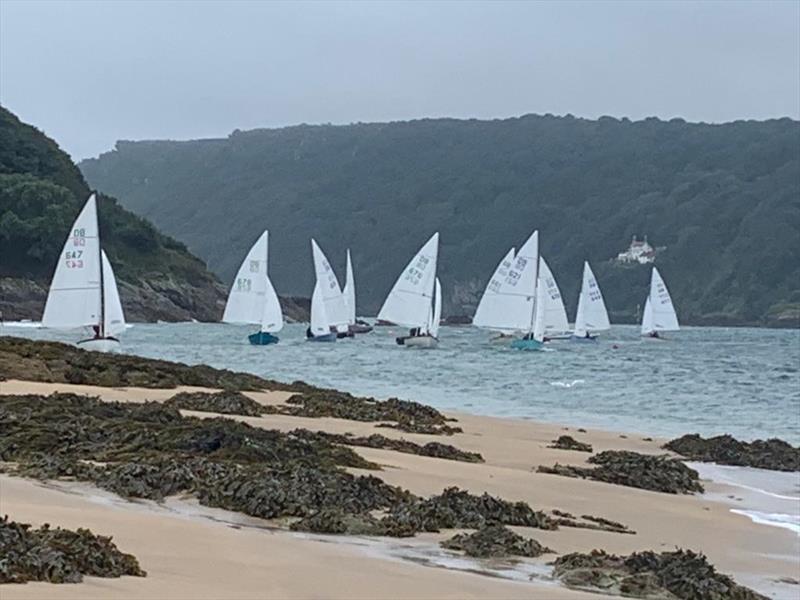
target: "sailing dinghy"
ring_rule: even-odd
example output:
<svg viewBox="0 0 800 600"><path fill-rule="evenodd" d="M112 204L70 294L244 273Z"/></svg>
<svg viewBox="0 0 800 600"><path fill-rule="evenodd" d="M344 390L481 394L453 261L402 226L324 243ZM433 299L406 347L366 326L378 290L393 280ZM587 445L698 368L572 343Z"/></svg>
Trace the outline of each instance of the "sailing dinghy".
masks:
<svg viewBox="0 0 800 600"><path fill-rule="evenodd" d="M337 332L331 328L324 295L321 283L318 280L315 285L311 300L310 325L306 333L307 341L320 342L335 342L337 339Z"/></svg>
<svg viewBox="0 0 800 600"><path fill-rule="evenodd" d="M438 333L441 308L441 286L437 284L436 272L437 268L439 233L437 232L428 240L412 259L398 278L386 299L377 317L381 321L387 321L410 329L409 335L396 338L397 344L411 347L432 348L438 346Z"/></svg>
<svg viewBox="0 0 800 600"><path fill-rule="evenodd" d="M349 312L345 299L334 271L324 253L314 239L311 239L312 253L316 279L325 308L326 317L329 322L330 330L340 337L354 337L349 331Z"/></svg>
<svg viewBox="0 0 800 600"><path fill-rule="evenodd" d="M680 329L676 313L667 287L657 269L653 267L651 277L650 288L643 313L641 331L642 336L651 339L663 339L659 332L676 331Z"/></svg>
<svg viewBox="0 0 800 600"><path fill-rule="evenodd" d="M557 340L570 339L569 326L566 311L560 290L554 277L544 257L540 256L539 275L539 285L544 287L542 295L544 301L535 309L542 312L543 326L543 338L545 342Z"/></svg>
<svg viewBox="0 0 800 600"><path fill-rule="evenodd" d="M94 338L78 341L82 348L100 351L117 351L121 344L115 336L125 330L125 321L115 278L111 264L101 247L98 227L96 197L93 192L72 226L61 253L51 283L42 319L42 327L65 329L89 327L93 330Z"/></svg>
<svg viewBox="0 0 800 600"><path fill-rule="evenodd" d="M355 286L353 270L351 259L350 250L348 249L346 255L346 280L343 292L344 301L347 308L348 320L348 331L353 334L361 334L371 332L373 328L368 323L358 320L356 314L356 309Z"/></svg>
<svg viewBox="0 0 800 600"><path fill-rule="evenodd" d="M512 247L499 263L490 279L480 300L473 318L472 323L476 327L488 330L496 334L488 340L493 344L497 344L510 342L513 338L512 334L515 330L514 323L510 321L509 305L514 300L507 294L502 293L504 284L515 258L515 249Z"/></svg>
<svg viewBox="0 0 800 600"><path fill-rule="evenodd" d="M223 322L230 323L257 324L261 326L258 331L247 336L252 345L267 345L277 343L280 339L274 334L282 329L284 323L280 302L268 275L268 231L265 230L249 251L239 269L230 290L223 317Z"/></svg>
<svg viewBox="0 0 800 600"><path fill-rule="evenodd" d="M592 334L610 330L610 322L601 291L589 264L586 260L584 264L582 283L578 302L573 335L571 339L575 341L597 341L597 336Z"/></svg>

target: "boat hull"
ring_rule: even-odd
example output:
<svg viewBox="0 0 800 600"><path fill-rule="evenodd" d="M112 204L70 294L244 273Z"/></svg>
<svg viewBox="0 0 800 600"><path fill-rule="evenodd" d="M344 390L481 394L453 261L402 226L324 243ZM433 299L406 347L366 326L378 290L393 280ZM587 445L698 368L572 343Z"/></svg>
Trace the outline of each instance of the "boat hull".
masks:
<svg viewBox="0 0 800 600"><path fill-rule="evenodd" d="M520 350L533 351L542 350L543 346L543 343L537 340L531 339L516 339L511 342L511 348Z"/></svg>
<svg viewBox="0 0 800 600"><path fill-rule="evenodd" d="M353 334L363 334L371 332L374 328L372 326L363 324L355 323L357 324L349 325L349 332Z"/></svg>
<svg viewBox="0 0 800 600"><path fill-rule="evenodd" d="M409 347L413 347L425 349L430 349L438 346L438 339L428 335L424 335L422 336L408 336L396 338L397 344Z"/></svg>
<svg viewBox="0 0 800 600"><path fill-rule="evenodd" d="M317 336L307 337L305 341L312 342L335 342L337 338L337 334L334 332L330 333Z"/></svg>
<svg viewBox="0 0 800 600"><path fill-rule="evenodd" d="M582 336L573 336L569 338L569 341L576 343L596 343L598 340L597 336L592 336L588 337Z"/></svg>
<svg viewBox="0 0 800 600"><path fill-rule="evenodd" d="M269 345L278 343L279 339L278 337L267 332L263 332L259 331L248 336L249 344L256 345Z"/></svg>
<svg viewBox="0 0 800 600"><path fill-rule="evenodd" d="M513 342L515 338L509 335L497 335L489 338L489 342L491 345L502 346L508 346Z"/></svg>
<svg viewBox="0 0 800 600"><path fill-rule="evenodd" d="M118 339L110 337L104 338L95 338L78 341L77 344L82 349L101 352L119 352L121 349L121 344Z"/></svg>

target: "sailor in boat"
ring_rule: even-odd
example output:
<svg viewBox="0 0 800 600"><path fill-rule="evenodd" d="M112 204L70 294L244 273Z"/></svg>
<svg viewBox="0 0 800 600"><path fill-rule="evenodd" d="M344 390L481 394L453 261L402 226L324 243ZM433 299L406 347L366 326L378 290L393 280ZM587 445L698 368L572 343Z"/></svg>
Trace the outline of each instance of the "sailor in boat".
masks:
<svg viewBox="0 0 800 600"><path fill-rule="evenodd" d="M92 329L94 334L93 339L96 340L101 340L105 339L106 340L119 341L117 337L111 336L103 336L99 325L92 325Z"/></svg>
<svg viewBox="0 0 800 600"><path fill-rule="evenodd" d="M648 337L655 339L662 339L658 332L659 331L653 331L648 334Z"/></svg>

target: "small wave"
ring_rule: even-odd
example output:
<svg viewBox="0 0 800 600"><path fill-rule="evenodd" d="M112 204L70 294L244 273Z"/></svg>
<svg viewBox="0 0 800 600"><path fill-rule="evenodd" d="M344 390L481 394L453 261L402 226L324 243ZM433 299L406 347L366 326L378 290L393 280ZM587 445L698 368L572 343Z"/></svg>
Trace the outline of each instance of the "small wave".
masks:
<svg viewBox="0 0 800 600"><path fill-rule="evenodd" d="M746 516L751 519L754 523L772 526L787 529L794 532L800 536L800 518L795 515L791 515L780 513L767 513L759 511L732 509L731 512Z"/></svg>
<svg viewBox="0 0 800 600"><path fill-rule="evenodd" d="M585 383L585 380L581 379L577 379L570 381L552 381L548 383L553 387L566 388L571 388L581 384Z"/></svg>

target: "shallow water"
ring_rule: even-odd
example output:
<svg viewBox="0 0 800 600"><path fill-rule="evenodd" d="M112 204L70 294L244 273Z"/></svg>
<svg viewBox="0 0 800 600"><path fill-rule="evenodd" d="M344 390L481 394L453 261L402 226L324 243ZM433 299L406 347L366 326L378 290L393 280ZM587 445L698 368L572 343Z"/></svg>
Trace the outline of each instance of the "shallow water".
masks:
<svg viewBox="0 0 800 600"><path fill-rule="evenodd" d="M241 370L284 381L299 380L381 398L393 396L420 401L444 409L670 436L696 431L705 435L728 433L743 439L777 437L800 444L800 331L732 328L686 328L666 341L642 341L635 326L616 326L595 345L556 341L544 352L523 352L487 344L487 334L470 327L442 327L438 350L400 348L393 342L399 328L379 328L373 333L330 344L304 342L304 325L288 325L280 334L281 342L275 346L251 347L246 338L253 328L220 324L183 323L179 324L136 324L123 335L123 351L140 355ZM1 330L6 334L75 342L81 334L6 325Z"/></svg>

